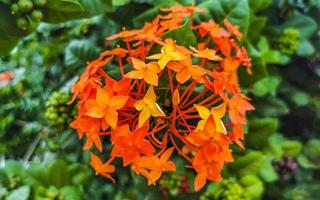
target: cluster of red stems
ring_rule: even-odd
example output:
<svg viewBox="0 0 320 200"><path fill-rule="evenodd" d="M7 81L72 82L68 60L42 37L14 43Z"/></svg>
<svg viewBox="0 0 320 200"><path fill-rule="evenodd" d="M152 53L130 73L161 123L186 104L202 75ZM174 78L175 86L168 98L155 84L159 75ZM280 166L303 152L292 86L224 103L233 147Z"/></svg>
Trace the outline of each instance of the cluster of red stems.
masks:
<svg viewBox="0 0 320 200"><path fill-rule="evenodd" d="M105 149L111 153L104 163L96 154L91 152L91 165L97 173L115 182L111 174L115 171L115 166L111 164L116 158L121 158L124 167L130 165L133 171L146 177L149 185L155 184L164 172L176 171L175 163L169 159L174 151L190 163L185 166L194 169L197 174L194 183L194 187L196 191L202 188L207 180L216 181L221 180L221 172L225 164L233 161L230 145L235 143L243 149L244 126L247 122L245 115L246 111L255 109L250 103L250 99L241 93L238 83L237 69L242 65L251 75L251 63L245 48L239 46L243 36L239 31L239 27L232 25L226 18L221 26L212 20L193 25L193 12L205 12L198 7L176 5L170 8L161 9L163 14L155 17L151 23L146 23L142 29L128 30L124 29L117 34L105 39L109 40L119 40L123 45L101 53L97 59L89 63L85 71L77 82L72 86L73 97L71 102L77 101L79 110L76 119L71 123L71 127L77 130L80 139L85 136L84 150L91 149L94 145L100 153ZM184 23L188 23L195 34L198 42L197 47L179 45L174 39L170 38L163 39L164 33L181 27ZM111 70L118 72L118 78L111 77ZM188 16L190 23L186 22Z"/></svg>

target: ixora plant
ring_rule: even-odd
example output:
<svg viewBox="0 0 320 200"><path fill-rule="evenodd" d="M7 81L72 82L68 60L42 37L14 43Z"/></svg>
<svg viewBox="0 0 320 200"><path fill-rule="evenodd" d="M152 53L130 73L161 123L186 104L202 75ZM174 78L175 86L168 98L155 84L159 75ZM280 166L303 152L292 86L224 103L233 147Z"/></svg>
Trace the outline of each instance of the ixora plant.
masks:
<svg viewBox="0 0 320 200"><path fill-rule="evenodd" d="M89 63L86 70L72 87L73 97L71 102L77 101L78 107L78 115L70 126L76 129L80 138L86 137L84 150L91 149L94 145L100 153L104 150L110 151L110 157L104 162L95 154L91 152L91 164L97 173L115 182L111 175L115 170L115 166L111 164L116 158L121 158L124 166L130 166L133 171L146 177L149 185L154 184L161 176L163 172L175 171L176 167L174 162L169 159L175 150L189 163L186 168L193 168L197 174L194 183L194 187L196 191L202 188L207 180L216 181L221 181L221 172L225 164L233 161L230 145L235 143L243 149L244 126L247 122L245 115L246 111L253 110L253 106L249 103L250 99L242 94L238 82L237 69L244 66L251 75L251 64L245 48L240 46L242 35L239 31L237 26L233 26L226 18L221 26L213 20L197 24L193 23L193 12L205 12L194 6L186 6L176 5L170 8L162 8L163 15L159 15L150 23L146 23L142 29L130 30L124 30L117 34L106 39L109 40L120 40L116 48L102 52L99 58ZM110 141L108 145L103 145L103 141Z"/></svg>

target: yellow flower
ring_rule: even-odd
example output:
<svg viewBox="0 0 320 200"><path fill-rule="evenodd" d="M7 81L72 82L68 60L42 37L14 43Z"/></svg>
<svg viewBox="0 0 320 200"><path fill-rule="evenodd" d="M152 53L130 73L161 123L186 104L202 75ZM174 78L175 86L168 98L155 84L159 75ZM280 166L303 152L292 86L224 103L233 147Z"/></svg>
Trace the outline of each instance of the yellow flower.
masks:
<svg viewBox="0 0 320 200"><path fill-rule="evenodd" d="M149 59L154 59L158 60L158 63L161 69L165 69L163 68L171 61L179 61L185 59L185 57L181 52L177 51L175 51L174 46L174 41L171 39L167 39L165 44L161 49L161 53L157 54L147 57Z"/></svg>
<svg viewBox="0 0 320 200"><path fill-rule="evenodd" d="M146 94L142 100L137 101L134 105L137 110L140 111L138 122L138 126L139 128L143 126L143 125L147 120L151 116L156 117L165 116L164 112L162 111L160 107L156 102L156 95L154 91L152 86L150 86Z"/></svg>
<svg viewBox="0 0 320 200"><path fill-rule="evenodd" d="M203 106L199 105L194 105L198 112L200 117L202 120L199 121L197 126L197 130L203 130L204 126L206 122L210 116L211 114L213 117L216 125L216 129L218 132L226 134L227 132L222 120L222 119L226 112L226 104L224 103L220 105L216 107L215 107L210 110L207 108Z"/></svg>

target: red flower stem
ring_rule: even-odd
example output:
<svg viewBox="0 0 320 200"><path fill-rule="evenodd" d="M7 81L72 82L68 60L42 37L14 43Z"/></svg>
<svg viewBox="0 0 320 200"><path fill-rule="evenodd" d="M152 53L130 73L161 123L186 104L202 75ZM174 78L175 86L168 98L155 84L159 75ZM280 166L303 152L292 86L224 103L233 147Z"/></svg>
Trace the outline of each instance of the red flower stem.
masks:
<svg viewBox="0 0 320 200"><path fill-rule="evenodd" d="M182 110L183 109L191 105L195 102L202 97L203 97L203 95L209 90L206 88L205 87L204 91L203 91L199 94L186 104L187 105L182 106Z"/></svg>
<svg viewBox="0 0 320 200"><path fill-rule="evenodd" d="M125 42L130 55L131 57L132 53L129 41L126 39L124 39Z"/></svg>
<svg viewBox="0 0 320 200"><path fill-rule="evenodd" d="M156 155L157 157L161 155L166 149L167 145L168 141L167 143L168 139L166 138L168 138L168 134L167 132L164 136L163 141L162 139L163 143L162 141L162 147L161 151L159 151Z"/></svg>
<svg viewBox="0 0 320 200"><path fill-rule="evenodd" d="M195 82L192 82L184 91L182 95L181 94L181 99L184 99L185 97L188 93L188 92L190 89L193 90L196 84ZM180 104L181 105L184 103Z"/></svg>
<svg viewBox="0 0 320 200"><path fill-rule="evenodd" d="M171 91L171 95L173 95L174 91L174 88L173 83L171 70L168 68L167 69L168 75L170 86Z"/></svg>
<svg viewBox="0 0 320 200"><path fill-rule="evenodd" d="M147 136L150 142L155 146L160 149L161 148L161 144L159 144L155 141L154 140L151 136L152 135L149 135Z"/></svg>
<svg viewBox="0 0 320 200"><path fill-rule="evenodd" d="M192 131L185 119L184 120L183 114L178 107L177 110L179 114L179 115L186 126L187 130L188 129L191 133Z"/></svg>
<svg viewBox="0 0 320 200"><path fill-rule="evenodd" d="M209 97L198 103L199 105L203 105L208 102L211 101L217 97L217 96L218 95L214 94ZM218 99L220 100L219 97Z"/></svg>
<svg viewBox="0 0 320 200"><path fill-rule="evenodd" d="M213 107L213 106L221 101L221 98L217 97L217 98L210 102L207 103L209 104L204 104L204 106L209 107Z"/></svg>
<svg viewBox="0 0 320 200"><path fill-rule="evenodd" d="M112 156L106 163L106 164L110 164L115 158L115 156Z"/></svg>
<svg viewBox="0 0 320 200"><path fill-rule="evenodd" d="M197 115L185 115L185 117L183 118L188 119L197 119L201 118Z"/></svg>
<svg viewBox="0 0 320 200"><path fill-rule="evenodd" d="M122 77L124 76L124 70L122 60L118 55L118 60L120 68L120 72Z"/></svg>
<svg viewBox="0 0 320 200"><path fill-rule="evenodd" d="M110 130L109 132L100 132L99 134L100 136L105 135L111 135L111 134Z"/></svg>
<svg viewBox="0 0 320 200"><path fill-rule="evenodd" d="M184 127L185 127L185 124L183 122L179 121L178 124ZM197 126L191 125L189 125L190 128L195 129L196 127Z"/></svg>
<svg viewBox="0 0 320 200"><path fill-rule="evenodd" d="M170 140L174 146L175 148L181 156L183 156L187 161L192 162L192 159L190 158L182 152L183 151L179 148L174 140L173 136L170 134Z"/></svg>
<svg viewBox="0 0 320 200"><path fill-rule="evenodd" d="M188 95L184 98L184 102L180 105L182 106L188 102L189 102L189 100L191 96L194 91L193 92L194 86L193 88L189 90Z"/></svg>

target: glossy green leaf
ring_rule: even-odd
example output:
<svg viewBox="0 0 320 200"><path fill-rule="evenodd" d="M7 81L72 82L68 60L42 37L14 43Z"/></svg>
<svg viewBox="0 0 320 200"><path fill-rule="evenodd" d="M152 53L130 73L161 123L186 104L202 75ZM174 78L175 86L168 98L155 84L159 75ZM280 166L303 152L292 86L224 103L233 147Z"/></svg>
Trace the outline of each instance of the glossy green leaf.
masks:
<svg viewBox="0 0 320 200"><path fill-rule="evenodd" d="M265 156L262 166L259 171L259 177L260 177L266 182L273 182L277 180L278 179L278 175L274 168L272 164L273 160L274 159L270 156Z"/></svg>
<svg viewBox="0 0 320 200"><path fill-rule="evenodd" d="M302 37L305 38L309 38L316 32L317 28L317 24L315 20L308 16L297 13L295 13L292 17L292 18L288 20L283 24L279 27L283 29L285 28L292 27L299 30Z"/></svg>
<svg viewBox="0 0 320 200"><path fill-rule="evenodd" d="M269 137L276 132L279 125L278 119L274 118L263 118L261 119L252 119L249 123L249 133L247 136L247 140L250 145L251 146L257 149L261 149L267 144L268 140Z"/></svg>
<svg viewBox="0 0 320 200"><path fill-rule="evenodd" d="M268 76L268 74L265 62L262 60L261 53L250 43L248 43L247 48L248 48L248 52L251 58L252 68L253 74L251 75L249 75L247 71L244 67L240 67L239 70L239 76L240 84L243 86L247 87L251 86L257 81Z"/></svg>
<svg viewBox="0 0 320 200"><path fill-rule="evenodd" d="M56 187L59 188L70 184L71 183L71 179L70 174L67 167L67 163L65 161L61 160L56 160L48 167L49 173L50 179L49 179L51 184Z"/></svg>
<svg viewBox="0 0 320 200"><path fill-rule="evenodd" d="M265 97L260 99L256 99L255 104L254 104L256 107L256 112L259 116L272 117L276 117L288 114L289 112L289 108L287 104L282 100L273 96L267 96Z"/></svg>
<svg viewBox="0 0 320 200"><path fill-rule="evenodd" d="M195 18L199 20L199 19L206 20L213 19L218 22L222 22L226 17L231 23L239 25L240 27L241 32L245 34L246 35L249 27L250 9L249 10L248 0L218 0L220 1L214 0L207 0L202 3L198 5L198 6L207 10L208 10L208 12L204 14L197 14L196 13Z"/></svg>
<svg viewBox="0 0 320 200"><path fill-rule="evenodd" d="M80 200L82 199L81 195L82 197L81 191L75 186L65 186L60 189L61 196L62 196L64 200Z"/></svg>
<svg viewBox="0 0 320 200"><path fill-rule="evenodd" d="M247 153L246 154L242 156L237 158L236 162L230 164L230 166L232 170L237 172L238 175L242 176L256 174L258 173L260 168L263 163L264 159L264 156L262 152L256 151L247 151Z"/></svg>
<svg viewBox="0 0 320 200"><path fill-rule="evenodd" d="M245 176L240 179L240 183L245 186L245 191L249 193L250 199L260 199L264 191L264 187L263 183L257 176L253 175L249 175Z"/></svg>
<svg viewBox="0 0 320 200"><path fill-rule="evenodd" d="M78 41L80 40L74 40L68 45L66 49L65 60L65 64L68 66L85 66L87 63L88 62L94 59L99 55L98 52L98 48L91 43L90 41L84 40Z"/></svg>
<svg viewBox="0 0 320 200"><path fill-rule="evenodd" d="M10 193L6 198L6 200L28 200L30 195L30 186L23 186L21 187L20 187L10 192Z"/></svg>
<svg viewBox="0 0 320 200"><path fill-rule="evenodd" d="M48 7L48 5L45 9L43 22L53 23L57 23L64 22L69 20L89 17L106 13L106 12L110 12L114 11L113 5L112 4L112 0L74 0L70 1L58 0L69 5L67 9L58 9L58 6L52 6ZM51 4L56 4L54 0L50 0L54 2Z"/></svg>
<svg viewBox="0 0 320 200"><path fill-rule="evenodd" d="M272 0L249 0L249 5L251 9L255 12L261 11L265 9L271 5L272 4Z"/></svg>
<svg viewBox="0 0 320 200"><path fill-rule="evenodd" d="M26 31L23 30L18 27L17 27L16 23L17 17L12 15L10 12L10 7L7 6L0 2L0 57L3 56L8 55L11 50L15 47L19 40L21 38L29 34L31 31L30 32L31 27Z"/></svg>
<svg viewBox="0 0 320 200"><path fill-rule="evenodd" d="M48 0L47 5L46 3L46 8L50 10L54 10L58 12L84 12L84 8L80 2L78 1L80 0Z"/></svg>
<svg viewBox="0 0 320 200"><path fill-rule="evenodd" d="M293 157L295 157L301 152L302 146L301 142L300 142L296 140L288 140L284 141L281 145L283 151L285 155Z"/></svg>
<svg viewBox="0 0 320 200"><path fill-rule="evenodd" d="M264 17L256 16L252 13L250 16L250 23L249 27L248 36L247 35L248 40L254 42L258 40L259 40L262 31L265 26L267 21L267 17Z"/></svg>
<svg viewBox="0 0 320 200"><path fill-rule="evenodd" d="M298 48L296 53L298 56L305 57L309 57L315 54L315 48L311 43L310 41L303 39L305 40L303 40L299 43Z"/></svg>
<svg viewBox="0 0 320 200"><path fill-rule="evenodd" d="M192 46L196 47L197 45L197 40L193 32L190 27L190 22L188 18L183 25L173 30L169 31L162 36L163 39L170 38L174 39L175 40L177 44L188 47L188 46Z"/></svg>
<svg viewBox="0 0 320 200"><path fill-rule="evenodd" d="M276 91L281 81L278 77L273 76L271 77L267 77L260 80L255 83L254 84L251 90L254 95L257 96L264 96L270 93L270 94L275 95L276 93Z"/></svg>

